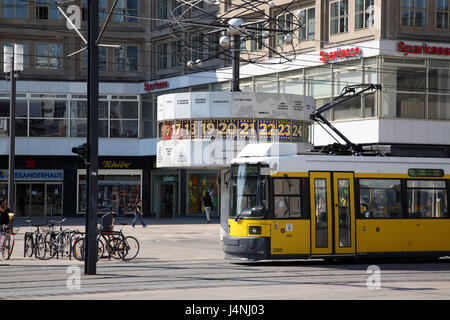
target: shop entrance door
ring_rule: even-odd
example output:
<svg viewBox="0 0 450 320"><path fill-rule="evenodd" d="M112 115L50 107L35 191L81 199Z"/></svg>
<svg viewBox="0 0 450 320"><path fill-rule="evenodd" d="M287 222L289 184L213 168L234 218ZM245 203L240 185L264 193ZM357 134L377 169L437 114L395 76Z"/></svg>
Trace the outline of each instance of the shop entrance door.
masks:
<svg viewBox="0 0 450 320"><path fill-rule="evenodd" d="M63 184L59 183L16 183L16 213L18 217L33 217L56 216L62 215Z"/></svg>
<svg viewBox="0 0 450 320"><path fill-rule="evenodd" d="M172 218L174 214L175 210L174 199L174 184L172 183L162 183L164 184L160 184L159 201L159 217L162 218Z"/></svg>
<svg viewBox="0 0 450 320"><path fill-rule="evenodd" d="M16 215L19 217L29 217L30 215L30 193L31 193L30 189L31 185L28 183L25 184L19 183L17 184L16 185Z"/></svg>

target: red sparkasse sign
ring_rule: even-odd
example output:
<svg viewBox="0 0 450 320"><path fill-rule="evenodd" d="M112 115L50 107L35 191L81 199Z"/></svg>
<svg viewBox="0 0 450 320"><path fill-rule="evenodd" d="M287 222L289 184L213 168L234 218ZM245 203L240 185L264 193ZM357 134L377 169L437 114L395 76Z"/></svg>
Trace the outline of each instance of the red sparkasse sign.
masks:
<svg viewBox="0 0 450 320"><path fill-rule="evenodd" d="M148 82L144 83L144 90L147 91L152 91L152 90L168 88L169 86L169 85L168 81L162 81L160 82L156 82L150 83Z"/></svg>
<svg viewBox="0 0 450 320"><path fill-rule="evenodd" d="M405 55L412 54L420 54L431 55L446 56L450 55L450 47L446 47L433 45L429 45L428 43L421 44L423 45L408 44L403 41L401 41L397 43L397 51L403 53L405 53Z"/></svg>
<svg viewBox="0 0 450 320"><path fill-rule="evenodd" d="M341 49L339 48L333 51L329 52L321 51L320 54L320 60L324 63L326 63L331 60L336 60L338 59L352 57L361 55L362 51L359 47L352 47L354 48Z"/></svg>

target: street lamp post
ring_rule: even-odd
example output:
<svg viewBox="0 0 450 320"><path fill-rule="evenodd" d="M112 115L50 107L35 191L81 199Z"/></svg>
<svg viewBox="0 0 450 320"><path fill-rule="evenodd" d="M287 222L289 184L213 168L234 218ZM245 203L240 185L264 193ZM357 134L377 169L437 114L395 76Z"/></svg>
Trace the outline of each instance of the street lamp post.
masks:
<svg viewBox="0 0 450 320"><path fill-rule="evenodd" d="M18 78L19 72L23 70L23 44L15 44L11 46L5 46L4 51L4 71L8 74L7 77L11 84L10 95L10 111L9 134L9 140L10 144L9 157L8 182L8 207L13 211L15 207L15 190L14 186L15 166L15 126L16 104L16 79Z"/></svg>
<svg viewBox="0 0 450 320"><path fill-rule="evenodd" d="M97 41L99 33L98 0L89 0L88 35L88 83L87 87L88 99L88 130L87 135L88 153L87 170L86 174L87 180L86 235L85 244L85 275L96 275L97 249L97 185L98 179L97 175L98 171L98 101L99 93L98 50Z"/></svg>

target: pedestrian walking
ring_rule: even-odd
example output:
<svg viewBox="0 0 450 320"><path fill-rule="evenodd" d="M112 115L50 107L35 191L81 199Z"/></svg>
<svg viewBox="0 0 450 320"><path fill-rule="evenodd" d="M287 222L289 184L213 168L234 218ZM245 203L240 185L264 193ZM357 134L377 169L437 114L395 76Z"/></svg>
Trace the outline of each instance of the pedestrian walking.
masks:
<svg viewBox="0 0 450 320"><path fill-rule="evenodd" d="M7 201L6 199L2 199L0 203L0 226L3 225L9 225L10 221L9 214L10 210L7 206Z"/></svg>
<svg viewBox="0 0 450 320"><path fill-rule="evenodd" d="M143 218L142 205L142 200L139 200L136 205L134 213L134 217L132 222L132 226L134 229L136 222L136 218L137 220L138 218L145 229L146 225L145 222Z"/></svg>
<svg viewBox="0 0 450 320"><path fill-rule="evenodd" d="M208 190L205 190L202 199L202 201L206 217L208 224L210 221L210 217L211 213L212 201Z"/></svg>

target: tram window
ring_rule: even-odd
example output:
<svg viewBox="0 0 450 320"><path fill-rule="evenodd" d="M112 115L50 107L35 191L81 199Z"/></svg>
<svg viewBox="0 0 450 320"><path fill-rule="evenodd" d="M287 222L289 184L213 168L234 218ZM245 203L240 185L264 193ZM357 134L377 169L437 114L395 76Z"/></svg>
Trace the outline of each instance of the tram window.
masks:
<svg viewBox="0 0 450 320"><path fill-rule="evenodd" d="M408 217L413 218L435 218L448 217L448 208L446 182L444 181L434 180L430 181L424 180L408 180L407 183L408 207Z"/></svg>
<svg viewBox="0 0 450 320"><path fill-rule="evenodd" d="M301 209L300 190L300 179L274 179L274 212L275 218L300 218L302 213Z"/></svg>
<svg viewBox="0 0 450 320"><path fill-rule="evenodd" d="M401 190L401 180L375 179L359 179L360 191L360 218L402 218Z"/></svg>

